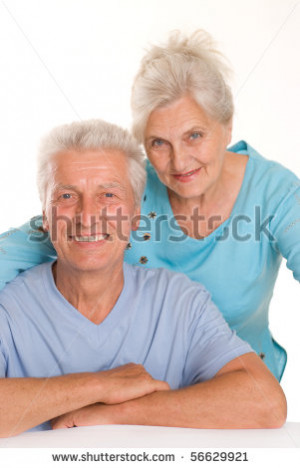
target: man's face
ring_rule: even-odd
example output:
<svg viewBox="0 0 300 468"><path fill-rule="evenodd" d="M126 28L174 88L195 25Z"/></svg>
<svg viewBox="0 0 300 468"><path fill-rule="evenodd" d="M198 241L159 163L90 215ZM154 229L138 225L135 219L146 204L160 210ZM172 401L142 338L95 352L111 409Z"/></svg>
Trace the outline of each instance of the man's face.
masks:
<svg viewBox="0 0 300 468"><path fill-rule="evenodd" d="M120 150L105 149L101 150L68 151L57 154L52 160L51 167L52 169L47 192L46 207L44 211L44 227L49 230L51 239L58 256L58 261L66 268L84 271L101 271L118 267L123 263L123 254L129 239L130 231L137 228L139 209L135 207L134 196L128 173L128 163L125 155Z"/></svg>

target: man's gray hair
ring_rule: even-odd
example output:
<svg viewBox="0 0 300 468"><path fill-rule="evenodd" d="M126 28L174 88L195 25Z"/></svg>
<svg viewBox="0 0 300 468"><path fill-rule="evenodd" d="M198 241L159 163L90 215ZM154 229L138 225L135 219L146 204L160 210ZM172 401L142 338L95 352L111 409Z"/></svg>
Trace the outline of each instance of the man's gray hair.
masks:
<svg viewBox="0 0 300 468"><path fill-rule="evenodd" d="M45 207L48 182L51 171L51 159L57 154L65 151L74 150L76 151L89 150L116 149L124 153L128 160L129 176L134 193L136 206L140 204L141 198L144 190L146 178L145 165L145 156L140 146L131 134L127 131L116 125L100 120L92 120L81 121L56 127L42 139L39 150L37 165L37 181L39 193L43 208Z"/></svg>
<svg viewBox="0 0 300 468"><path fill-rule="evenodd" d="M173 32L170 36L166 45L151 47L142 60L140 69L133 84L131 101L133 116L132 132L141 144L144 140L144 134L148 119L152 111L172 103L185 95L192 96L208 115L224 124L229 123L232 117L234 109L231 90L227 82L231 72L221 53L216 50L215 45L210 35L202 30L197 30L190 37L186 37L178 31Z"/></svg>

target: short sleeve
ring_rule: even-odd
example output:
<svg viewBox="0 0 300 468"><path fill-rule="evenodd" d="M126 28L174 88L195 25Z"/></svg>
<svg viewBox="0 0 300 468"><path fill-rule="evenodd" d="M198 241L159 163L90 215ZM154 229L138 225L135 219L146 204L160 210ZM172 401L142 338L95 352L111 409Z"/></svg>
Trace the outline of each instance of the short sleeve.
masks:
<svg viewBox="0 0 300 468"><path fill-rule="evenodd" d="M287 266L293 273L294 278L300 282L300 181L295 178L294 182L292 182L290 189L287 194L282 200L270 225L271 232L275 239L274 248L278 250L287 261Z"/></svg>
<svg viewBox="0 0 300 468"><path fill-rule="evenodd" d="M6 371L7 367L6 358L7 352L5 352L5 348L3 336L6 332L7 328L7 325L5 320L3 320L3 309L1 303L0 305L0 378L5 378L6 376Z"/></svg>
<svg viewBox="0 0 300 468"><path fill-rule="evenodd" d="M44 262L53 261L56 257L56 253L50 241L48 234L41 230L42 222L42 217L38 216L33 218L27 223L20 228L12 229L0 235L0 290L4 287L6 283L10 281L23 271Z"/></svg>
<svg viewBox="0 0 300 468"><path fill-rule="evenodd" d="M0 337L0 378L2 378L6 377L6 361L4 355L2 351L2 342Z"/></svg>
<svg viewBox="0 0 300 468"><path fill-rule="evenodd" d="M185 386L208 380L214 377L216 373L230 361L242 355L253 351L250 345L237 336L235 332L231 330L217 307L212 301L209 294L207 293L207 297L205 302L202 306L199 300L199 311L196 315L195 321L193 325L194 330L192 335L184 369L183 381Z"/></svg>

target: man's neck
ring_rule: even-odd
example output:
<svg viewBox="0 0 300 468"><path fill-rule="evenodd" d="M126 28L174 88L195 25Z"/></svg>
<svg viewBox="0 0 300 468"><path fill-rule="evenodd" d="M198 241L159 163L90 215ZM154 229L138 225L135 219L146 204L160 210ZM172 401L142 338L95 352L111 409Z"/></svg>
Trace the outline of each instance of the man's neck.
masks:
<svg viewBox="0 0 300 468"><path fill-rule="evenodd" d="M74 306L79 312L95 324L101 323L110 312L116 303L122 291L124 283L123 268L123 264L119 265L118 268L110 268L110 270L105 272L93 271L82 272L75 269L69 269L58 260L53 266L53 274L56 285L58 289L68 302Z"/></svg>

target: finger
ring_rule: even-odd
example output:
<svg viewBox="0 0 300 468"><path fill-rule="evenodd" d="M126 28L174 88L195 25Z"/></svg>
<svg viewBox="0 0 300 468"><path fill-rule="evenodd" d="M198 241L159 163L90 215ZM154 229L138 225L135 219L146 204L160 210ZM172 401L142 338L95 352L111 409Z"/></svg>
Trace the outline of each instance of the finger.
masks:
<svg viewBox="0 0 300 468"><path fill-rule="evenodd" d="M51 421L51 426L53 430L65 427L62 422L62 421L58 419L60 418L56 418L56 419Z"/></svg>
<svg viewBox="0 0 300 468"><path fill-rule="evenodd" d="M51 421L51 425L53 430L57 429L74 427L75 426L73 420L64 416L63 417L59 417L54 419Z"/></svg>
<svg viewBox="0 0 300 468"><path fill-rule="evenodd" d="M168 383L164 381L156 380L156 391L161 391L170 390L170 387Z"/></svg>

